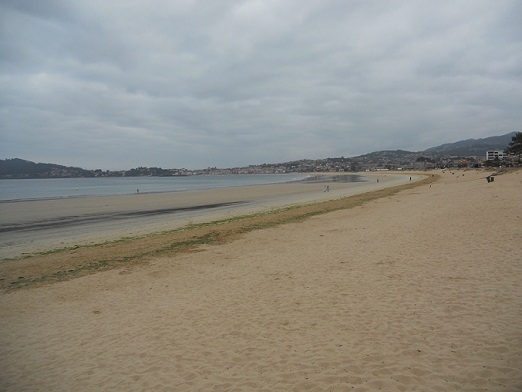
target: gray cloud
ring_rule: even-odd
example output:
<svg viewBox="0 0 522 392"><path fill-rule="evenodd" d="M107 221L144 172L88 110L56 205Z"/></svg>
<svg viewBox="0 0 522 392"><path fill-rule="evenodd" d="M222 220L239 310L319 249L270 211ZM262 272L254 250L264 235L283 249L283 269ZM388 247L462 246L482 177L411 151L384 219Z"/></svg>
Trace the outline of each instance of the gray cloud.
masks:
<svg viewBox="0 0 522 392"><path fill-rule="evenodd" d="M381 149L421 150L439 144L466 138L484 137L520 130L522 89L522 30L516 15L522 14L522 7L519 1L362 1L175 1L33 1L9 0L0 4L0 158L20 157L32 160L108 169L148 166L199 168L209 166L233 166L307 158L351 156Z"/></svg>

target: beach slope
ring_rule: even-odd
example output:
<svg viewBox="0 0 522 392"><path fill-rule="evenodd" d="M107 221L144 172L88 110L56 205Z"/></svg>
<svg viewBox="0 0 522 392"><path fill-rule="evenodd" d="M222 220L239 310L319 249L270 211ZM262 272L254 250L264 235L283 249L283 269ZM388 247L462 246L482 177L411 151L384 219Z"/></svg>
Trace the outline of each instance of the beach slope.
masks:
<svg viewBox="0 0 522 392"><path fill-rule="evenodd" d="M0 350L0 390L153 391L192 390L236 391L252 390L267 391L372 391L376 390L469 391L487 390L520 391L522 387L522 322L521 171L500 175L488 184L483 171L442 172L438 181L349 208L310 217L302 221L251 231L221 246L203 245L192 252L154 257L146 264L135 264L41 287L15 290L0 295Z"/></svg>

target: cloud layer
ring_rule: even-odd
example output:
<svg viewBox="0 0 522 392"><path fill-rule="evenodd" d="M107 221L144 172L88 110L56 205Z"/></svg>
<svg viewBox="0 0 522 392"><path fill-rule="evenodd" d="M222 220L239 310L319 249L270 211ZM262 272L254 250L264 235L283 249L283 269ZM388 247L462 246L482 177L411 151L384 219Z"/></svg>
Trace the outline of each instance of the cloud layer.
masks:
<svg viewBox="0 0 522 392"><path fill-rule="evenodd" d="M299 159L357 155L381 149L422 150L442 143L520 131L522 98L522 2L515 0L393 1L295 0L210 1L196 0L159 1L4 0L0 8L0 158L15 157L91 168L120 169L141 166L202 168L209 166L228 167Z"/></svg>

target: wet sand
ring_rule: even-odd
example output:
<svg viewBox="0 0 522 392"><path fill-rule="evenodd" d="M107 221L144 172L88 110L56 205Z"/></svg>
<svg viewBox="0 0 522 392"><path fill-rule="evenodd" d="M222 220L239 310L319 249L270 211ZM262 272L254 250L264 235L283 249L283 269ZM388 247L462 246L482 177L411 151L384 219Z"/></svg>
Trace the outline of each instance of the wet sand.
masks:
<svg viewBox="0 0 522 392"><path fill-rule="evenodd" d="M489 185L484 179L487 173L481 171L445 172L431 187L427 184L351 208L312 217L304 221L249 232L235 241L219 246L205 245L190 253L156 257L146 264L131 265L41 287L11 291L0 295L0 352L0 390L105 391L245 391L378 391L522 391L522 290L521 204L522 172L500 175Z"/></svg>

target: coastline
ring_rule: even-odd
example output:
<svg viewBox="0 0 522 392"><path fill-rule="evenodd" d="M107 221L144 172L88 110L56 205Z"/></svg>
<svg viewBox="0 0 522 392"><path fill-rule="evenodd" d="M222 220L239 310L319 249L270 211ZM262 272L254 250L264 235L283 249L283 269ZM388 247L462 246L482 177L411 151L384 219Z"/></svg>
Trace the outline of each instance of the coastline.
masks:
<svg viewBox="0 0 522 392"><path fill-rule="evenodd" d="M145 263L128 263L76 279L0 294L0 329L0 365L3 370L0 387L7 391L40 389L51 390L260 390L283 391L322 390L342 391L405 390L493 390L518 391L522 386L522 292L522 254L520 234L522 171L498 175L493 183L487 183L483 171L442 172L433 182L355 204L354 208L340 209L246 232L221 245L203 244L184 253L150 255ZM69 262L79 255L81 248L69 254ZM283 221L285 212L277 213Z"/></svg>
<svg viewBox="0 0 522 392"><path fill-rule="evenodd" d="M18 257L25 255L49 251L55 248L88 245L169 230L178 229L188 225L262 212L293 205L320 202L345 197L359 193L372 191L409 182L408 175L403 173L367 175L371 181L351 183L319 181L314 183L302 182L291 182L274 184L242 186L189 191L77 198L52 199L8 202L0 203L0 231L2 235L0 242L0 259ZM322 192L324 185L330 185L330 193ZM415 173L413 181L419 180L422 175ZM318 174L325 177L335 177L332 175Z"/></svg>
<svg viewBox="0 0 522 392"><path fill-rule="evenodd" d="M262 185L292 184L331 181L332 178L338 178L337 182L350 182L356 177L363 178L363 174L315 173L287 173L285 174L256 174L200 175L184 176L180 178L194 180L190 182L168 182L181 177L140 176L136 177L103 177L99 178L87 177L63 178L34 178L0 179L0 185L1 194L0 203L8 203L28 201L35 201L56 200L127 196L139 193L143 195L152 194L162 194L193 191L207 191L215 189ZM5 184L15 182L19 185L13 190L5 190ZM65 181L58 186L54 185L48 189L43 183L55 183ZM353 177L349 180L343 180L342 177ZM33 188L41 188L35 192ZM102 183L108 182L111 186ZM5 197L10 194L12 198ZM101 183L92 183L93 181ZM125 181L130 183L121 183Z"/></svg>
<svg viewBox="0 0 522 392"><path fill-rule="evenodd" d="M182 192L198 190L202 191L237 186L282 184L299 182L306 179L307 174L290 173L286 174L259 174L251 175L247 174L174 176L169 177L153 176L111 177L84 177L62 178L34 178L0 179L0 203L8 202L55 200L102 197L107 196L126 196L138 193L143 194Z"/></svg>

